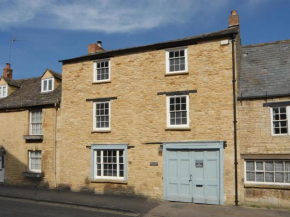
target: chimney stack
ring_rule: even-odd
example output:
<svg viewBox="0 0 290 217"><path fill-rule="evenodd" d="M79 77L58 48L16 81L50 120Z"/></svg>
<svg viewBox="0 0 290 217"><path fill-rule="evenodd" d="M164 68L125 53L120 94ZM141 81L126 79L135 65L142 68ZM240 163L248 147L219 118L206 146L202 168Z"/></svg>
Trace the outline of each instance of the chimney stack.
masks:
<svg viewBox="0 0 290 217"><path fill-rule="evenodd" d="M12 79L13 70L11 68L11 64L10 63L6 63L6 66L3 70L3 77L7 78Z"/></svg>
<svg viewBox="0 0 290 217"><path fill-rule="evenodd" d="M97 44L95 43L88 45L88 54L96 53L97 52L105 50L102 48L102 41L97 41Z"/></svg>
<svg viewBox="0 0 290 217"><path fill-rule="evenodd" d="M239 17L236 10L233 10L232 12L231 10L231 14L229 18L229 25L228 27L230 28L235 27L240 25L239 21Z"/></svg>

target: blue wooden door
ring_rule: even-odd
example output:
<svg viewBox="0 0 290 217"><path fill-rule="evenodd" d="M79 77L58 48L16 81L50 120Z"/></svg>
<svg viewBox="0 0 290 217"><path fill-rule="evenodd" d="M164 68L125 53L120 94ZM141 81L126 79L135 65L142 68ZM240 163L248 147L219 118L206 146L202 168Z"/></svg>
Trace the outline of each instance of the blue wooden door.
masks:
<svg viewBox="0 0 290 217"><path fill-rule="evenodd" d="M215 204L219 204L220 193L219 191L220 187L219 178L219 171L220 167L219 158L219 150L168 150L167 157L167 185L166 190L167 200L173 201L190 202L198 203Z"/></svg>

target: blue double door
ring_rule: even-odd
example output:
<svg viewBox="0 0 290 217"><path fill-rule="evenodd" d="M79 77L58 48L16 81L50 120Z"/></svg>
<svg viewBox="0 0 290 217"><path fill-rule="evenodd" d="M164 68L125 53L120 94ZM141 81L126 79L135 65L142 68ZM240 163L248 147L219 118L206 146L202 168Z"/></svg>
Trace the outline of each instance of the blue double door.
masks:
<svg viewBox="0 0 290 217"><path fill-rule="evenodd" d="M168 150L166 160L166 175L167 173L166 182L166 199L172 201L191 202L195 203L214 204L220 204L220 185L219 181L220 171L220 167L219 150Z"/></svg>

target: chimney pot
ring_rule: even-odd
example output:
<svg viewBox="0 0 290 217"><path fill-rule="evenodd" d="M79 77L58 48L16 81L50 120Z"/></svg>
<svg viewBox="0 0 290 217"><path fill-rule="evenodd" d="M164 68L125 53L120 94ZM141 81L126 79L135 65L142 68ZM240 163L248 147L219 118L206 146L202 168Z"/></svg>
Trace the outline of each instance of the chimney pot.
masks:
<svg viewBox="0 0 290 217"><path fill-rule="evenodd" d="M7 78L12 79L13 71L13 69L11 69L11 64L10 63L6 63L6 66L3 70L3 77Z"/></svg>
<svg viewBox="0 0 290 217"><path fill-rule="evenodd" d="M95 43L88 45L88 54L90 54L102 51L103 50L104 50L102 47L102 41L97 41L97 44Z"/></svg>
<svg viewBox="0 0 290 217"><path fill-rule="evenodd" d="M230 28L235 27L240 25L239 21L239 17L236 10L233 10L232 12L231 10L231 14L229 18L229 25L228 27Z"/></svg>

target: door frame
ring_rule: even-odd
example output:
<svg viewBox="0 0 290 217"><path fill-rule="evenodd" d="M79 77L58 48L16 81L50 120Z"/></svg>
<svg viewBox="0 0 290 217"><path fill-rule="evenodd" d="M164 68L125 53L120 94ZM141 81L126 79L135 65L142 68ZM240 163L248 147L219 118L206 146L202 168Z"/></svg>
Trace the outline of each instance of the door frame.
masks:
<svg viewBox="0 0 290 217"><path fill-rule="evenodd" d="M223 168L223 150L225 146L225 142L223 141L189 141L187 142L164 142L163 145L163 196L164 200L167 200L167 161L166 163L168 149L169 150L178 150L176 151L183 150L215 150L213 149L219 150L219 160L220 158L219 170L220 174L219 175L219 204L224 204L224 195Z"/></svg>
<svg viewBox="0 0 290 217"><path fill-rule="evenodd" d="M3 181L0 180L0 183L4 183L5 179L5 155L0 154L1 158L1 168L0 169L2 170L1 173L3 170Z"/></svg>

